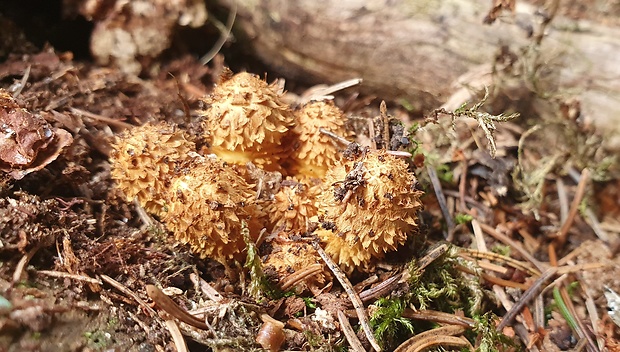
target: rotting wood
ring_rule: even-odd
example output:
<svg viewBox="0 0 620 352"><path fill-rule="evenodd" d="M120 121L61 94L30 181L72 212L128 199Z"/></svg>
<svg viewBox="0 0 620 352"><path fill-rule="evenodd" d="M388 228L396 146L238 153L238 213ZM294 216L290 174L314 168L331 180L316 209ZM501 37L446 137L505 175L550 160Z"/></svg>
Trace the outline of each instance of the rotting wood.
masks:
<svg viewBox="0 0 620 352"><path fill-rule="evenodd" d="M582 116L605 128L616 128L620 109L620 59L616 54L620 49L620 28L582 20L572 20L557 15L546 28L539 26L545 19L540 8L519 0L514 14L505 14L491 25L484 25L483 20L490 8L489 3L469 0L432 1L380 0L313 1L309 0L292 1L280 0L251 1L247 0L219 0L220 4L230 7L232 3L237 3L236 35L249 43L259 58L276 70L288 77L319 83L332 83L356 77L363 78L362 91L396 101L404 99L421 112L438 107L459 90L469 87L479 90L492 83L493 60L504 47L521 56L521 64L530 64L521 50L528 48L544 55L546 65L540 68L546 77L545 92L564 92L579 99ZM538 35L537 30L545 33L539 48L531 47ZM542 72L530 71L530 76L541 78ZM522 96L528 92L514 90L510 93ZM620 146L619 136L610 145Z"/></svg>

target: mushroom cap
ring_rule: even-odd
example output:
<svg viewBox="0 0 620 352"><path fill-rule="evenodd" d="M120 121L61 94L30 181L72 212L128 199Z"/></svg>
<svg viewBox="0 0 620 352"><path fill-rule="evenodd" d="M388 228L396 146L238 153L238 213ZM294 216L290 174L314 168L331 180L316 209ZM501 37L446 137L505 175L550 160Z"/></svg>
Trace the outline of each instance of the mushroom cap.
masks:
<svg viewBox="0 0 620 352"><path fill-rule="evenodd" d="M294 113L296 120L296 124L292 131L292 135L295 141L296 148L291 156L294 161L292 168L294 174L299 174L310 177L323 178L328 169L336 165L341 156L340 149L332 138L320 132L321 128L325 129L338 135L345 138L350 136L350 132L345 128L346 119L342 111L331 101L317 101L308 103Z"/></svg>
<svg viewBox="0 0 620 352"><path fill-rule="evenodd" d="M168 194L168 212L163 220L169 230L173 232L175 239L184 244L189 244L191 250L202 258L210 258L223 263L230 259L243 259L246 246L242 232L242 221L246 222L250 231L250 236L254 241L258 237L260 225L256 221L257 208L255 202L255 193L250 185L227 164L219 159L208 157L203 162L196 164L187 174L179 177L173 181Z"/></svg>
<svg viewBox="0 0 620 352"><path fill-rule="evenodd" d="M265 271L276 277L280 282L291 274L315 264L324 264L316 250L308 243L295 240L289 235L275 237L270 243L272 248L271 253L267 255L263 263ZM295 287L295 291L300 294L307 289L311 290L324 285L330 278L328 271L324 270L323 272L306 278L300 282Z"/></svg>
<svg viewBox="0 0 620 352"><path fill-rule="evenodd" d="M392 251L406 242L408 235L416 229L417 212L421 207L420 197L423 193L415 189L416 178L408 169L406 163L382 150L365 152L351 160L346 160L328 171L325 180L326 187L319 197L319 208L322 213L324 228L328 228L332 232L321 232L322 240L326 245L326 252L333 256L341 266L348 269L365 265L373 258L382 258L386 252Z"/></svg>
<svg viewBox="0 0 620 352"><path fill-rule="evenodd" d="M182 173L190 158L188 154L196 149L194 143L188 140L185 134L169 123L162 122L154 124L148 123L125 131L116 138L110 158L111 167L111 176L130 202L136 197L142 207L151 214L161 217L166 213L164 199L172 179Z"/></svg>
<svg viewBox="0 0 620 352"><path fill-rule="evenodd" d="M224 81L214 89L212 93L202 100L210 106L204 112L204 129L208 134L207 138L214 152L226 161L243 164L249 160L261 165L277 164L278 157L283 153L280 143L285 134L293 125L294 121L292 112L287 104L283 103L281 99L282 92L278 91L275 85L268 85L265 81L250 73L239 73Z"/></svg>
<svg viewBox="0 0 620 352"><path fill-rule="evenodd" d="M322 183L311 180L307 183L302 183L290 178L282 182L279 190L275 194L272 200L265 201L266 203L265 210L269 219L269 223L276 229L293 233L303 233L307 231L307 226L309 219L318 215L318 208L316 202L316 197L320 194L322 187Z"/></svg>

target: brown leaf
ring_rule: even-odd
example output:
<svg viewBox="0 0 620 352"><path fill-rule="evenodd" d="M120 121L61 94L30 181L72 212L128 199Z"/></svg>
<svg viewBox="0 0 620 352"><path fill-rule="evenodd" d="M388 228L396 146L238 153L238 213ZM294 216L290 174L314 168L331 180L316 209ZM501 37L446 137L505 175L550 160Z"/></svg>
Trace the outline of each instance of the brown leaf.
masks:
<svg viewBox="0 0 620 352"><path fill-rule="evenodd" d="M42 117L31 113L25 109L21 108L9 92L0 89L0 131L3 135L0 139L0 170L7 172L15 179L21 179L27 174L41 169L57 158L64 147L72 143L73 138L69 132L61 129L55 129Z"/></svg>

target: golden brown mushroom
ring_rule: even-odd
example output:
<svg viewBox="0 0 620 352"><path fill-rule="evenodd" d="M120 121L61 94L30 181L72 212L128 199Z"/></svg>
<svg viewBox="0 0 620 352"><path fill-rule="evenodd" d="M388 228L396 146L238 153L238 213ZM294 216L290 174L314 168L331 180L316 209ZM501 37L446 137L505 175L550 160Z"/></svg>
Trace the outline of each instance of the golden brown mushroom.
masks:
<svg viewBox="0 0 620 352"><path fill-rule="evenodd" d="M204 129L208 135L207 138L211 145L211 150L222 159L228 162L242 165L249 161L261 166L268 171L275 171L280 169L279 161L285 153L285 148L281 146L282 139L286 133L293 125L293 115L288 105L281 101L282 92L278 91L275 85L268 85L265 81L250 73L239 73L220 83L211 94L202 100L209 106L204 112Z"/></svg>
<svg viewBox="0 0 620 352"><path fill-rule="evenodd" d="M159 217L165 216L166 210L164 198L172 179L182 173L185 165L190 158L189 153L196 150L194 143L188 140L185 134L173 125L164 122L153 124L149 123L127 130L119 136L113 146L114 149L110 156L111 170L111 177L126 196L128 201L132 201L135 197L146 211Z"/></svg>
<svg viewBox="0 0 620 352"><path fill-rule="evenodd" d="M319 209L322 213L323 230L317 234L325 245L325 249L348 273L358 266L363 271L373 258L382 258L386 252L393 251L399 246L405 243L409 235L416 230L417 211L421 208L420 196L422 192L415 189L416 178L408 169L406 163L382 150L374 151L365 150L350 160L345 160L328 171L325 181L326 189L319 197L320 203Z"/></svg>
<svg viewBox="0 0 620 352"><path fill-rule="evenodd" d="M164 220L169 230L173 232L175 239L184 244L189 244L191 250L202 258L210 258L225 264L230 259L243 260L246 247L242 232L242 220L248 224L251 239L255 241L260 231L260 224L256 222L258 210L255 203L256 194L251 186L226 163L213 157L208 157L201 163L197 163L190 172L174 180L170 188L168 203L169 210Z"/></svg>

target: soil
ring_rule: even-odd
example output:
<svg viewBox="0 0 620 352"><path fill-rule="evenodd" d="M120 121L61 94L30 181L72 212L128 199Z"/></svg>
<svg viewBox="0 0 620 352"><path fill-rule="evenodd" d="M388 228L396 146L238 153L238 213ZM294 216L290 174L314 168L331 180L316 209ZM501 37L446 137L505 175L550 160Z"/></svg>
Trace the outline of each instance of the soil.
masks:
<svg viewBox="0 0 620 352"><path fill-rule="evenodd" d="M178 325L191 351L218 350L261 350L256 338L266 323L263 314L286 323L284 348L288 350L342 350L349 345L337 313L346 312L353 325L359 324L350 299L338 281L297 294L256 296L251 293L252 275L240 262L227 266L199 257L173 239L159 219L149 215L136 202L128 202L110 176L110 156L115 136L132 127L155 121L168 121L191 133L197 133L200 110L206 108L200 98L208 94L228 66L234 71L250 70L272 81L276 76L239 48L227 46L206 66L198 60L220 36L212 24L174 30L171 46L157 55L139 58L140 72L127 72L122 65L104 65L89 54L88 41L95 25L108 14L99 7L101 17L88 22L73 1L41 2L30 12L15 2L0 11L0 87L6 92L0 108L4 138L0 146L0 351L175 351L180 347L168 322ZM438 319L429 312L441 309L454 320L483 317L480 312L494 312L490 325L495 327L507 313L506 302L515 304L548 266L559 266L556 285L539 294L540 300L500 330L515 343L490 343L498 351L525 349L543 351L578 349L618 351L619 312L608 311L607 289L619 291L620 180L612 156L597 148L598 134L572 118L568 104L554 105L562 120L548 121L540 132L530 130L531 121L497 122L495 159L490 157L486 136L474 120L452 114L456 122L445 112L436 112L440 124L412 114L390 102L389 116L404 123L391 125L388 141L368 130L369 122L379 131L386 116L377 100L355 94L354 88L336 94L336 103L346 111L360 144L393 145L392 150L411 150L411 141L402 135L410 126L422 126L413 136L422 146L410 161L410 168L418 174L418 188L425 190L417 237L379 263L369 272L357 271L347 277L360 293L407 273L408 262L420 264L439 245L449 242L459 248L472 248L506 254L500 259L464 251L462 258L488 276L473 275L462 261L444 256L420 273L418 291L402 280L367 302L369 314L392 303L375 301L380 297L395 299L412 296L419 314L427 314L426 320L407 319L417 334L437 327ZM200 329L179 321L163 303L147 293L147 284L163 288L184 311L204 309L211 329ZM413 335L403 325L381 343L390 351ZM573 327L557 307L558 295L570 292L568 306L582 327ZM304 82L285 82L292 102L305 92ZM532 102L489 102L489 107L521 106L521 112L534 110ZM478 330L465 335L476 349L488 335ZM536 274L510 266L506 256L527 264ZM537 326L532 312L545 307L544 326ZM574 198L582 205L576 215L566 214ZM221 302L208 294L204 282L224 297ZM365 349L371 347L361 328L355 330ZM587 180L585 192L579 193L579 173ZM449 296L443 289L452 283L458 291ZM464 271L475 285L459 282ZM519 150L519 139L528 137L526 150ZM274 245L266 244L257 250L267 254ZM551 165L542 176L535 173L543 165ZM555 148L549 148L550 136L556 136ZM534 259L510 245L515 243ZM426 172L430 165L439 175ZM474 295L481 301L468 303ZM513 170L520 165L521 177ZM435 300L427 298L434 289Z"/></svg>

